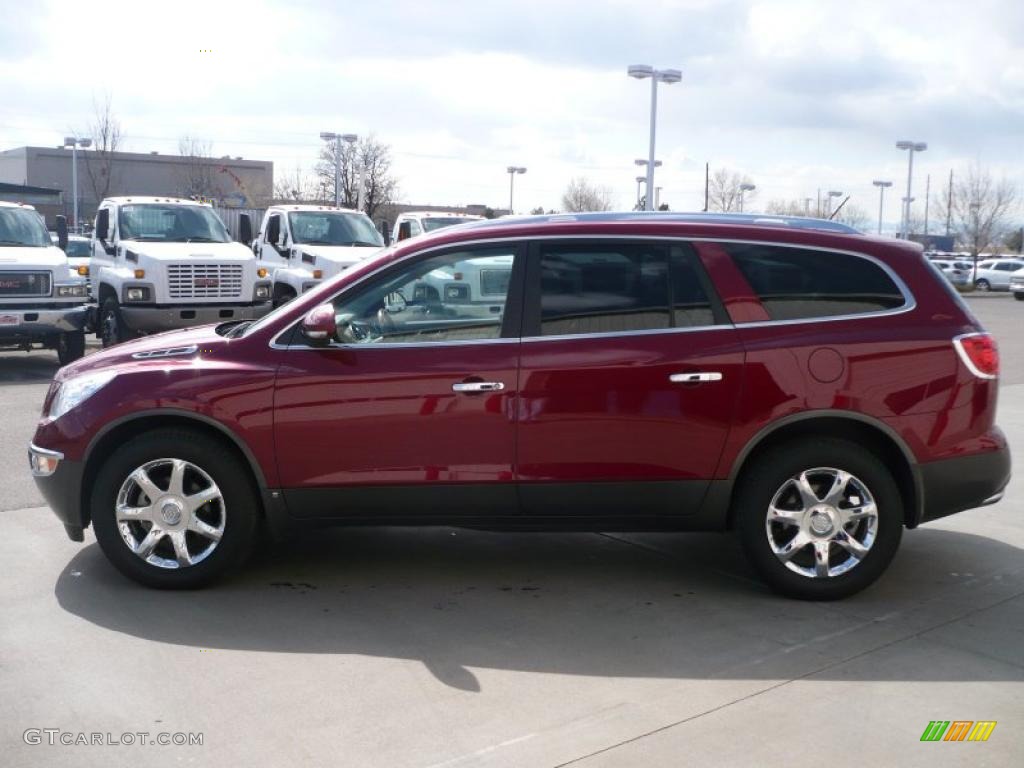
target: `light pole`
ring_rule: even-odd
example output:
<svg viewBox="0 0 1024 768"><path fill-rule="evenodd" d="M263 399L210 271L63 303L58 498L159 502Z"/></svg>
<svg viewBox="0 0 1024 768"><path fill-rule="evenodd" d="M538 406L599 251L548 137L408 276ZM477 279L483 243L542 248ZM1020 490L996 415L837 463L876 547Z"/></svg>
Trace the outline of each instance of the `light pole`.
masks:
<svg viewBox="0 0 1024 768"><path fill-rule="evenodd" d="M516 174L523 174L528 170L524 167L514 166L507 166L507 172L510 176L510 194L509 213L511 216L514 212L513 204L514 196L514 178Z"/></svg>
<svg viewBox="0 0 1024 768"><path fill-rule="evenodd" d="M653 197L649 192L654 189L655 150L656 128L657 96L657 86L659 82L670 84L681 82L681 71L676 69L665 69L659 70L649 65L630 65L626 71L629 76L640 80L648 78L652 79L651 90L651 100L648 161L647 168L647 189L646 210L653 210Z"/></svg>
<svg viewBox="0 0 1024 768"><path fill-rule="evenodd" d="M88 148L92 143L91 139L87 138L79 138L75 136L66 136L64 139L64 148L71 146L72 152L72 183L73 205L72 227L74 231L77 231L78 223L79 203L78 186L77 163L77 147Z"/></svg>
<svg viewBox="0 0 1024 768"><path fill-rule="evenodd" d="M742 213L744 209L744 196L746 192L756 190L756 185L749 183L741 183L739 188L740 192L739 205L739 212Z"/></svg>
<svg viewBox="0 0 1024 768"><path fill-rule="evenodd" d="M882 229L882 223L884 200L885 189L892 186L892 182L883 180L874 180L872 184L880 189L878 224L877 232L880 236Z"/></svg>
<svg viewBox="0 0 1024 768"><path fill-rule="evenodd" d="M320 132L320 138L327 142L334 142L335 146L335 207L341 207L341 186L340 182L342 141L346 142L351 145L355 143L358 139L358 135L349 133L343 134L332 132ZM358 209L362 210L362 200L364 191L363 182L363 168L360 171L360 182L358 202Z"/></svg>
<svg viewBox="0 0 1024 768"><path fill-rule="evenodd" d="M831 218L832 212L832 198L841 197L843 193L843 191L831 190L827 192L826 203L826 219Z"/></svg>
<svg viewBox="0 0 1024 768"><path fill-rule="evenodd" d="M977 279L977 274L979 231L979 219L980 203L975 201L968 205L972 215L972 244L973 266L972 283L976 283Z"/></svg>
<svg viewBox="0 0 1024 768"><path fill-rule="evenodd" d="M643 199L641 193L642 186L646 181L646 176L639 175L635 178L638 186L637 191L637 199L636 210L640 210L640 206Z"/></svg>
<svg viewBox="0 0 1024 768"><path fill-rule="evenodd" d="M904 239L909 239L909 231L910 206L912 191L912 177L914 152L924 152L927 148L927 142L916 142L908 140L901 140L896 143L896 147L901 150L908 150L909 155L906 197L904 199L904 208L902 213L901 226L901 237Z"/></svg>

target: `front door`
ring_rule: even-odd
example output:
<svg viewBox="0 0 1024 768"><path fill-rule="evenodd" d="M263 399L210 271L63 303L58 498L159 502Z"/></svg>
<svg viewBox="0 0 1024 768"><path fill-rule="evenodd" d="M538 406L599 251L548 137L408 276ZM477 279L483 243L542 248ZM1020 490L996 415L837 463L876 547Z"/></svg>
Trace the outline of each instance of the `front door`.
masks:
<svg viewBox="0 0 1024 768"><path fill-rule="evenodd" d="M526 515L635 517L639 515L676 516L696 511L716 470L742 386L744 351L691 247L666 241L577 241L542 241L530 251L521 361L518 454L521 503Z"/></svg>
<svg viewBox="0 0 1024 768"><path fill-rule="evenodd" d="M518 391L519 301L521 261L516 246L463 247L406 261L339 294L333 301L339 336L326 348L309 347L297 330L287 348L281 350L274 404L275 442L281 481L291 515L298 517L345 517L383 521L420 520L431 515L453 520L515 513L514 455L515 443L514 405ZM485 296L478 283L483 279L490 290Z"/></svg>

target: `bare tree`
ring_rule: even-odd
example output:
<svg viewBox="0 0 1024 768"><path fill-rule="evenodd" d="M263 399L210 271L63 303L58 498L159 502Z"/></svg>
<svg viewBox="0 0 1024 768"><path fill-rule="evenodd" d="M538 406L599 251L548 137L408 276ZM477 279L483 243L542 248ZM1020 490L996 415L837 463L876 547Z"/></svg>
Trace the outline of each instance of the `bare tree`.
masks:
<svg viewBox="0 0 1024 768"><path fill-rule="evenodd" d="M316 177L316 196L325 202L333 202L335 198L335 174L336 162L340 159L339 187L341 204L346 207L357 208L359 187L359 170L364 167L366 173L363 210L373 219L382 208L393 202L398 194L398 183L391 170L391 151L389 146L380 142L371 135L352 144L343 143L338 156L338 144L331 142L324 145L315 169Z"/></svg>
<svg viewBox="0 0 1024 768"><path fill-rule="evenodd" d="M807 215L807 211L806 207L802 201L796 200L775 199L768 202L765 207L765 212L772 215L789 216L798 216L802 217Z"/></svg>
<svg viewBox="0 0 1024 768"><path fill-rule="evenodd" d="M953 231L962 247L969 249L976 262L977 256L1005 237L1009 230L1009 215L1017 202L1017 189L1007 179L995 180L987 169L972 164L965 173L960 173L953 186L951 199L941 193L933 199L937 218L945 219L948 212Z"/></svg>
<svg viewBox="0 0 1024 768"><path fill-rule="evenodd" d="M294 171L284 175L280 178L275 180L273 188L273 197L275 201L286 202L303 202L318 199L318 191L316 181L303 171L301 165L296 165Z"/></svg>
<svg viewBox="0 0 1024 768"><path fill-rule="evenodd" d="M709 207L710 211L730 212L739 210L741 197L741 185L752 184L750 178L723 168L717 170L710 176L708 193ZM751 190L743 193L744 202L752 200L756 195L756 190Z"/></svg>
<svg viewBox="0 0 1024 768"><path fill-rule="evenodd" d="M216 181L217 165L212 156L212 143L194 136L186 135L179 139L178 152L185 161L179 179L180 192L181 196L207 199L215 196L218 190Z"/></svg>
<svg viewBox="0 0 1024 768"><path fill-rule="evenodd" d="M856 229L864 231L870 226L871 220L870 214L864 209L859 206L848 202L834 215L833 220L847 225Z"/></svg>
<svg viewBox="0 0 1024 768"><path fill-rule="evenodd" d="M567 212L608 211L612 209L611 193L608 188L595 185L582 176L571 179L562 197L562 208Z"/></svg>
<svg viewBox="0 0 1024 768"><path fill-rule="evenodd" d="M122 142L123 136L120 123L113 111L111 95L106 94L102 102L93 101L93 118L87 128L87 133L92 142L92 149L82 153L86 172L94 195L94 200L98 202L110 195L112 189L118 189L120 179L115 179L116 173L113 162L113 156L118 150Z"/></svg>

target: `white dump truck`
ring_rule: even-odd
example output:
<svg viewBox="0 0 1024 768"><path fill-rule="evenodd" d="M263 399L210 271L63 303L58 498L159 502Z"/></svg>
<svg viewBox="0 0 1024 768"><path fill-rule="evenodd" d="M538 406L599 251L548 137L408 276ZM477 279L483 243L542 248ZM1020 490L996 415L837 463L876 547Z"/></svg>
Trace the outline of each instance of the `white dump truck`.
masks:
<svg viewBox="0 0 1024 768"><path fill-rule="evenodd" d="M273 280L273 302L277 307L385 247L383 239L370 218L362 212L329 206L307 205L278 205L267 209L252 248L259 264L269 270ZM242 237L252 228L244 213L241 223Z"/></svg>
<svg viewBox="0 0 1024 768"><path fill-rule="evenodd" d="M105 347L141 334L211 323L258 319L272 309L270 271L258 263L249 248L232 240L225 226L209 204L184 199L134 196L106 198L99 206L94 227L89 270L94 304L92 324Z"/></svg>
<svg viewBox="0 0 1024 768"><path fill-rule="evenodd" d="M61 247L52 243L43 218L32 206L0 201L0 348L29 350L36 348L56 349L62 366L84 355L84 328L87 316L88 287L85 279L72 270ZM67 238L66 222L62 222L61 238Z"/></svg>

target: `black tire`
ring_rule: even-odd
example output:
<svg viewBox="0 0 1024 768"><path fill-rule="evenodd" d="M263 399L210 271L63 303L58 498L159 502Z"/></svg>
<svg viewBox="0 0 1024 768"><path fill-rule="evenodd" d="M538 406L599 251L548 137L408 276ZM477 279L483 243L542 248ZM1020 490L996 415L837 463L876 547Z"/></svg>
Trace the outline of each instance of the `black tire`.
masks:
<svg viewBox="0 0 1024 768"><path fill-rule="evenodd" d="M63 366L68 364L83 357L85 352L85 335L83 331L76 331L60 334L56 345L59 363Z"/></svg>
<svg viewBox="0 0 1024 768"><path fill-rule="evenodd" d="M1024 293L1020 292L1014 292L1014 298L1019 301L1024 301Z"/></svg>
<svg viewBox="0 0 1024 768"><path fill-rule="evenodd" d="M99 313L98 334L103 347L107 348L131 339L135 335L125 326L117 299L111 296L104 300Z"/></svg>
<svg viewBox="0 0 1024 768"><path fill-rule="evenodd" d="M821 437L800 439L778 446L756 460L740 477L738 491L734 501L734 518L737 531L750 562L765 582L776 591L788 597L809 600L832 600L847 597L867 587L880 577L893 558L901 540L904 516L902 496L891 474L880 459L864 448L847 440ZM792 478L807 470L824 467L848 472L865 485L877 508L877 522L874 541L863 558L843 574L813 577L794 572L776 556L769 541L769 530L782 531L785 527L773 528L768 525L768 509L776 494ZM852 557L835 543L829 549L831 559ZM800 557L813 556L812 549L806 549Z"/></svg>
<svg viewBox="0 0 1024 768"><path fill-rule="evenodd" d="M991 290L991 286L988 280L984 279L976 280L975 286L977 290L982 292L986 292Z"/></svg>
<svg viewBox="0 0 1024 768"><path fill-rule="evenodd" d="M105 555L121 573L145 586L162 589L192 589L206 586L241 565L253 549L261 516L260 502L248 465L223 443L204 434L186 429L168 428L151 431L132 439L113 452L100 468L91 492L90 509L95 535ZM131 474L138 468L167 459L180 459L202 469L216 485L222 498L209 506L202 514L220 516L222 532L219 539L205 558L193 565L165 567L148 562L134 552L122 535L115 511L119 493ZM165 536L153 552L160 557L174 557L172 543ZM195 546L196 534L190 532L193 550L200 549L212 541L199 537L200 547ZM141 538L147 529L143 527L136 535Z"/></svg>

